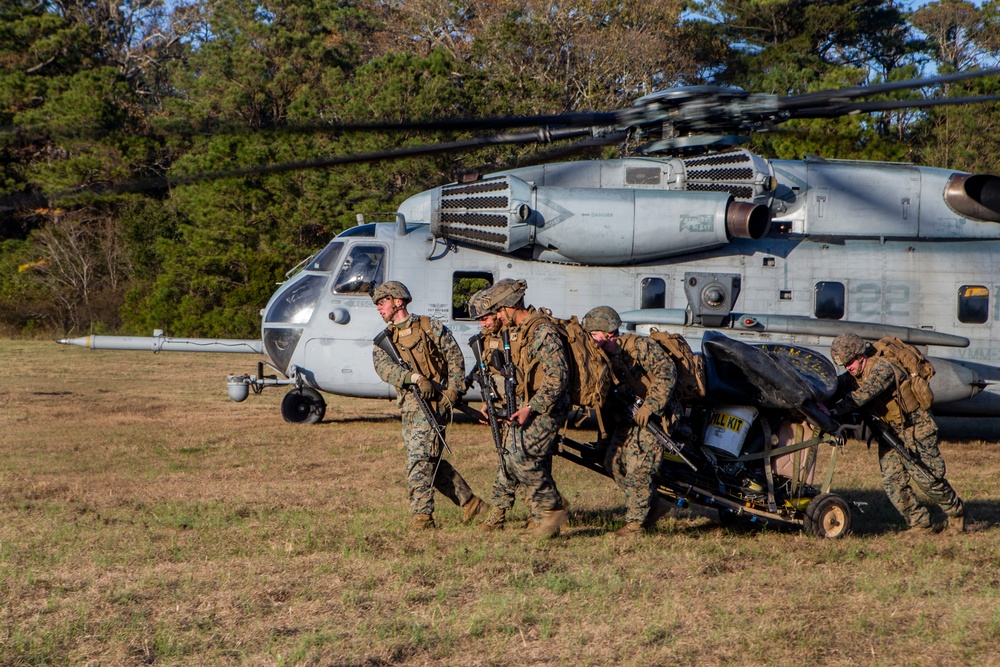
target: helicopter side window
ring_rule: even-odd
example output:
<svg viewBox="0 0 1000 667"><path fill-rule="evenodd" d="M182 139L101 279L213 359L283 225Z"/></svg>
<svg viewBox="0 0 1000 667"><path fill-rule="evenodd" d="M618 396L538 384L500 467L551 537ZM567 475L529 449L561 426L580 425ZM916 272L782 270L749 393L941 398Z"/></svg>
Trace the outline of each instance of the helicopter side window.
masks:
<svg viewBox="0 0 1000 667"><path fill-rule="evenodd" d="M334 284L334 292L338 294L353 293L368 293L376 286L382 282L385 271L385 248L377 245L354 245L350 249L342 264Z"/></svg>
<svg viewBox="0 0 1000 667"><path fill-rule="evenodd" d="M964 285L959 288L958 311L958 318L960 322L981 324L987 322L989 317L989 290L986 286L976 285Z"/></svg>
<svg viewBox="0 0 1000 667"><path fill-rule="evenodd" d="M306 270L321 272L329 272L333 270L344 246L343 242L331 242L317 255L306 265Z"/></svg>
<svg viewBox="0 0 1000 667"><path fill-rule="evenodd" d="M665 295L666 289L664 280L656 277L648 277L643 279L640 284L640 309L660 309L665 308Z"/></svg>
<svg viewBox="0 0 1000 667"><path fill-rule="evenodd" d="M824 319L837 320L842 319L845 313L845 287L843 283L827 281L816 282L815 289L815 295L814 314L817 319Z"/></svg>
<svg viewBox="0 0 1000 667"><path fill-rule="evenodd" d="M468 301L473 294L482 289L492 286L494 279L493 274L488 272L458 271L453 274L452 319L457 320L472 320L468 310Z"/></svg>

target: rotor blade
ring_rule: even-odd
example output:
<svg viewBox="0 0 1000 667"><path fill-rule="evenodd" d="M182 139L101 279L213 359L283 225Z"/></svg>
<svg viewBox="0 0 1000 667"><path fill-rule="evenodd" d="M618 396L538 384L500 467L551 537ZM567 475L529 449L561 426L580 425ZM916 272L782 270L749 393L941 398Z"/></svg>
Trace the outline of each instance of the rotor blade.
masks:
<svg viewBox="0 0 1000 667"><path fill-rule="evenodd" d="M224 134L245 134L276 133L291 134L426 131L494 130L524 127L551 126L570 127L613 125L617 123L618 112L582 112L574 113L525 116L442 119L377 123L289 123L273 128L251 128L244 125L221 124L211 128L197 129L186 123L176 121L158 124L155 130L181 136L194 136ZM89 137L107 134L108 130L101 128L71 128L52 125L35 124L23 126L0 126L0 134L51 135L66 137Z"/></svg>
<svg viewBox="0 0 1000 667"><path fill-rule="evenodd" d="M1000 69L989 69L985 70L975 70L959 73L928 78L885 83L873 86L827 90L779 99L778 108L782 111L792 111L804 108L814 108L832 102L847 100L895 91L922 87L997 74L1000 74Z"/></svg>
<svg viewBox="0 0 1000 667"><path fill-rule="evenodd" d="M814 109L803 109L791 114L790 118L831 118L846 115L910 108L924 108L928 107L1000 101L1000 95L993 96L954 98L939 98L879 101L827 106Z"/></svg>
<svg viewBox="0 0 1000 667"><path fill-rule="evenodd" d="M590 128L541 128L532 132L477 137L467 140L423 145L370 153L341 156L331 156L299 161L239 168L228 170L172 177L157 177L115 184L95 184L53 194L46 199L56 200L79 194L122 194L164 189L171 187L231 178L282 173L308 169L430 155L450 152L469 151L483 146L534 143L547 143L591 134ZM0 211L13 207L9 204L0 204ZM32 201L36 201L39 196L31 196Z"/></svg>
<svg viewBox="0 0 1000 667"><path fill-rule="evenodd" d="M533 126L589 127L597 125L607 125L614 124L618 118L616 112L583 112L561 114L525 116L472 118L442 119L393 123L349 124L337 124L326 126L330 131L341 132L392 131L435 131L493 129L504 129Z"/></svg>

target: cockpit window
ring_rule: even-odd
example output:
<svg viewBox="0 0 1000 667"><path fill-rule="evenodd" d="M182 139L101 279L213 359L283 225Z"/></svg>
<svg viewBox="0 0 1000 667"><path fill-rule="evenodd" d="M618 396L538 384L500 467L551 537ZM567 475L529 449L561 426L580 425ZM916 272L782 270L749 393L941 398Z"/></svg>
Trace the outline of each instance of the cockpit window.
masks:
<svg viewBox="0 0 1000 667"><path fill-rule="evenodd" d="M287 287L273 302L265 318L266 323L290 323L303 324L309 322L327 279L323 276L306 274Z"/></svg>
<svg viewBox="0 0 1000 667"><path fill-rule="evenodd" d="M304 269L309 271L326 272L332 271L335 267L344 245L342 242L331 242L317 255L308 263Z"/></svg>
<svg viewBox="0 0 1000 667"><path fill-rule="evenodd" d="M382 282L385 271L385 248L378 245L354 245L349 250L347 255L343 260L333 288L337 294L353 293L369 293L374 287Z"/></svg>
<svg viewBox="0 0 1000 667"><path fill-rule="evenodd" d="M958 311L957 315L960 322L981 324L987 322L989 317L989 290L986 286L978 285L964 285L959 287Z"/></svg>

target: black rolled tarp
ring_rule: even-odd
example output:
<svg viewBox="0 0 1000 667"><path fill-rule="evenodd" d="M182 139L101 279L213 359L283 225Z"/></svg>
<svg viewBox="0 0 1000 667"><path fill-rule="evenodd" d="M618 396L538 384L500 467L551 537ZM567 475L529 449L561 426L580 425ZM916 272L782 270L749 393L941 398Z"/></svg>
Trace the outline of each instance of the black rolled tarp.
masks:
<svg viewBox="0 0 1000 667"><path fill-rule="evenodd" d="M779 344L749 345L730 338L718 332L708 331L703 335L702 352L706 375L707 397L711 400L766 408L798 410L826 432L836 430L837 424L819 410L816 404L830 398L837 390L837 374L835 366L826 357L808 348Z"/></svg>

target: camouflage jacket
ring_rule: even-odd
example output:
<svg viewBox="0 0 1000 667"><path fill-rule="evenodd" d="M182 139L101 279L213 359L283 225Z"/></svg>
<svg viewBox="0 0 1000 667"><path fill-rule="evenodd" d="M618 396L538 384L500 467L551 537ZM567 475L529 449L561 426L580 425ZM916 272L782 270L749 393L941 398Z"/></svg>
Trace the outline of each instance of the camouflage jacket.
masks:
<svg viewBox="0 0 1000 667"><path fill-rule="evenodd" d="M608 356L617 382L626 384L637 396L641 397L654 413L662 415L666 409L677 380L677 369L675 363L659 344L642 335L626 334L620 337L617 349Z"/></svg>
<svg viewBox="0 0 1000 667"><path fill-rule="evenodd" d="M427 318L430 330L424 332L425 342L434 348L431 352L437 353L444 361L445 368L443 373L437 372L433 369L418 367L408 370L397 364L382 350L377 347L373 348L373 359L376 372L382 380L396 387L402 397L402 389L408 382L412 373L417 372L440 385L442 390L452 387L462 389L465 385L465 367L463 354L450 330L438 321ZM400 332L404 332L412 328L421 326L419 316L411 314L407 319L389 326Z"/></svg>
<svg viewBox="0 0 1000 667"><path fill-rule="evenodd" d="M903 425L906 417L901 411L897 395L900 386L907 378L906 371L891 361L881 357L869 357L861 374L856 378L847 373L840 375L841 387L847 392L846 401L855 407L864 410L897 426ZM926 414L926 410L919 409L909 414L909 420L913 421Z"/></svg>
<svg viewBox="0 0 1000 667"><path fill-rule="evenodd" d="M513 360L519 371L517 393L535 413L549 414L560 400L567 397L570 369L562 339L556 329L546 321L530 321L537 317L535 309L531 308L528 316L519 325L510 327L512 349L518 349Z"/></svg>

